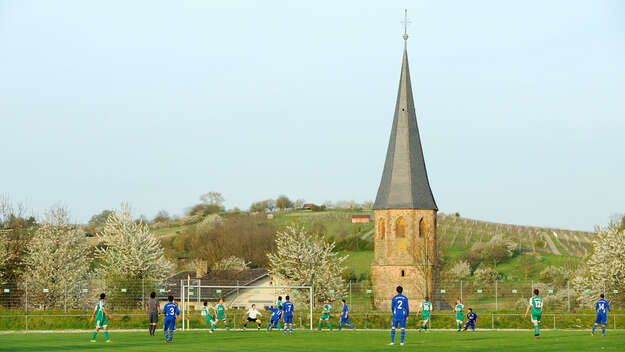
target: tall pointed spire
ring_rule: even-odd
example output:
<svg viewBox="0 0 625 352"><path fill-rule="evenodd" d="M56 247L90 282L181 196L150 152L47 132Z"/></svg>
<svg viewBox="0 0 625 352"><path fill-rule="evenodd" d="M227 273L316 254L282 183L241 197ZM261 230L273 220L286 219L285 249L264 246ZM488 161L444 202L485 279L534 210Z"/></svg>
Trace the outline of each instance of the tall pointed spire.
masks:
<svg viewBox="0 0 625 352"><path fill-rule="evenodd" d="M427 209L438 210L429 183L417 123L410 78L407 50L407 42L408 36L406 30L408 22L406 16L404 31L404 48L400 80L391 133L382 177L373 209Z"/></svg>

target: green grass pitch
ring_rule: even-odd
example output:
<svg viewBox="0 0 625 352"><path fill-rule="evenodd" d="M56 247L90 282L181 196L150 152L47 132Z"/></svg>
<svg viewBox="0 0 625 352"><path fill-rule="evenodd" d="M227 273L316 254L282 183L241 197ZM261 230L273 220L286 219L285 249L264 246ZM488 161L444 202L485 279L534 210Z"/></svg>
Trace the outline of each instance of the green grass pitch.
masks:
<svg viewBox="0 0 625 352"><path fill-rule="evenodd" d="M103 336L100 332L96 343L89 343L90 333L52 333L8 334L0 335L0 351L163 351L182 351L186 352L203 351L287 351L291 352L304 351L390 351L394 350L411 351L483 351L487 352L502 351L510 352L519 351L624 351L625 331L608 331L607 336L603 337L599 334L591 337L588 331L544 331L540 340L534 340L532 331L479 331L474 333L468 332L436 331L425 333L407 330L405 346L399 346L399 331L396 337L396 346L389 346L389 332L375 331L339 331L327 332L296 331L291 335L282 336L279 332L235 331L218 331L212 334L204 331L176 332L173 344L164 344L161 330L156 337L150 337L147 332L116 332L112 330L110 344L105 343Z"/></svg>

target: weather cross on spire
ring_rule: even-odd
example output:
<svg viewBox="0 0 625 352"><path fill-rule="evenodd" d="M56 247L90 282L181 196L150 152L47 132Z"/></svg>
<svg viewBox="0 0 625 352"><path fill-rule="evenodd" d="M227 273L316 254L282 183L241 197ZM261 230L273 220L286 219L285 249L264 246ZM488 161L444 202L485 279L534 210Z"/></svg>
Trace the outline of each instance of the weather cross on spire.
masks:
<svg viewBox="0 0 625 352"><path fill-rule="evenodd" d="M400 22L403 24L404 28L404 32L403 37L405 41L406 42L408 38L407 31L407 29L408 25L412 22L408 20L407 13L407 9L405 9L405 13L404 20Z"/></svg>

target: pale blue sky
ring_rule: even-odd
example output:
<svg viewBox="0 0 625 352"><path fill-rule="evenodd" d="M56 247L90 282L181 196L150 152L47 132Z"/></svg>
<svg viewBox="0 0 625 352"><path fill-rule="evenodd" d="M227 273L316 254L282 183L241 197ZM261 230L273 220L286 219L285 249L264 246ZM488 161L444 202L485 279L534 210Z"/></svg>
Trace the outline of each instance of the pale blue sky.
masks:
<svg viewBox="0 0 625 352"><path fill-rule="evenodd" d="M251 202L283 194L316 202L347 199L373 200L378 187L390 131L401 62L403 8L408 8L410 20L408 49L419 126L431 184L437 202L442 212L458 211L464 216L500 222L591 230L625 208L625 1L379 1L371 2L305 1L0 1L0 192L25 201L39 213L58 201L68 206L78 221L86 221L93 214L129 201L136 213L152 217L160 208L179 215L206 191L222 191L229 207L248 208Z"/></svg>

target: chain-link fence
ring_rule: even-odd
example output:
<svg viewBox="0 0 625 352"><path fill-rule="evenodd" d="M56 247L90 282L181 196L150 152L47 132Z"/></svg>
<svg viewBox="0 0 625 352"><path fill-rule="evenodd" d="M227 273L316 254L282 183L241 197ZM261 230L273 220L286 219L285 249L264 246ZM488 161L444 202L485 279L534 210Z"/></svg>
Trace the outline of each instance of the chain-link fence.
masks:
<svg viewBox="0 0 625 352"><path fill-rule="evenodd" d="M504 281L482 282L458 280L459 281L442 281L438 283L440 290L432 294L435 305L444 310L451 310L457 299L461 300L466 307L470 306L481 311L498 312L518 311L526 308L534 289L538 289L545 305L545 309L554 312L577 312L585 310L591 310L595 307L583 302L595 302L599 297L594 297L590 290L577 291L568 283L557 285L531 281ZM347 298L352 310L362 312L375 310L374 303L374 291L370 282L349 282L349 294ZM613 310L625 310L625 293L618 290L603 288L596 288L595 292L602 292L610 303ZM388 292L388 298L392 297L395 292Z"/></svg>
<svg viewBox="0 0 625 352"><path fill-rule="evenodd" d="M236 288L205 290L202 285L216 285L214 281L204 283L200 280L156 284L142 280L139 281L107 283L97 281L84 286L58 289L34 287L26 281L3 284L0 290L0 330L47 329L87 329L92 327L88 321L101 291L107 294L106 305L114 318L110 324L115 328L140 328L147 324L147 317L144 310L145 303L152 291L163 304L171 294L179 305L184 297L189 328L206 327L199 313L204 300L214 305L221 296L233 316L241 317L253 302L260 310L272 303L279 293L267 294L267 290L236 289L240 282L226 281L217 284ZM522 316L534 288L538 288L544 303L543 326L572 329L586 328L593 323L593 307L584 302L597 301L596 292L603 292L610 303L613 312L620 313L625 309L625 294L619 290L597 289L594 294L589 291L578 292L568 285L552 285L538 282L498 281L484 283L460 281L439 281L439 290L432 296L439 310L433 312L431 324L433 328L454 327L451 309L459 297L466 308L472 308L480 317L478 326L486 328L525 328L528 322ZM345 299L351 314L350 321L360 328L386 328L390 322L388 313L377 310L374 305L375 293L369 281L350 282ZM309 328L310 314L299 309L294 320L297 326ZM616 328L625 328L625 316L611 313L609 324ZM322 297L318 297L313 308L313 322L317 321ZM340 302L333 302L334 315L340 312ZM411 307L414 312L419 302L411 301ZM308 302L297 302L300 308ZM388 298L392 297L395 292L388 292ZM183 296L182 286L187 287Z"/></svg>

